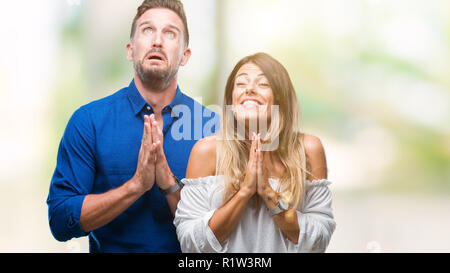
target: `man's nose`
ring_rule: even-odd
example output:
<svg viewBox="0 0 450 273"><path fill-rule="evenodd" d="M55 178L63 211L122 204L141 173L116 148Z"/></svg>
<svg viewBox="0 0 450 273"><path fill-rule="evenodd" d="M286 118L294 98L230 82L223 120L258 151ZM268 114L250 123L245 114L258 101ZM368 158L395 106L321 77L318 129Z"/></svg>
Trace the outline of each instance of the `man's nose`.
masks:
<svg viewBox="0 0 450 273"><path fill-rule="evenodd" d="M155 47L161 47L162 45L162 33L158 31L156 31L152 37L152 46Z"/></svg>

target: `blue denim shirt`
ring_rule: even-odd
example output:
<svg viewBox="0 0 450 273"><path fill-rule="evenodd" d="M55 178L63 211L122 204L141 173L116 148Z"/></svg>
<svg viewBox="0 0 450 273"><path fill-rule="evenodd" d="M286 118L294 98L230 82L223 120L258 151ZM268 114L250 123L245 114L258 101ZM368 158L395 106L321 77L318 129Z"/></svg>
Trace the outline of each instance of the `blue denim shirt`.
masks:
<svg viewBox="0 0 450 273"><path fill-rule="evenodd" d="M47 201L49 212L49 222L52 234L58 241L65 241L74 238L89 235L90 252L181 252L173 221L173 217L166 199L160 192L156 184L125 211L108 224L87 234L83 232L80 226L80 216L82 204L86 195L106 192L123 184L133 177L135 172L143 133L144 115L151 115L154 109L143 99L132 80L130 85L107 97L87 104L75 111L68 123L58 149L57 164L51 182ZM183 93L178 88L172 103L163 108L162 113L163 118L164 150L170 170L180 179L184 178L191 149L199 138L214 134L219 125L219 116Z"/></svg>

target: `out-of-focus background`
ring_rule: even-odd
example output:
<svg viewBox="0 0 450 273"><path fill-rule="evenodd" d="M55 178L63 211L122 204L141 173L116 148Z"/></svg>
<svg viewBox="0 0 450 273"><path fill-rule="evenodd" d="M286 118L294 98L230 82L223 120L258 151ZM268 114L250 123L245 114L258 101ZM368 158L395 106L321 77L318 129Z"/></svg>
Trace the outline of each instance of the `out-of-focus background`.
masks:
<svg viewBox="0 0 450 273"><path fill-rule="evenodd" d="M244 56L261 51L269 53L285 65L295 85L302 111L302 127L305 132L320 137L325 147L332 186L337 227L327 252L450 252L450 1L444 0L320 0L184 0L191 36L192 57L187 66L180 68L179 85L185 93L200 100L206 105L221 104L225 80L237 61ZM133 75L132 64L126 60L125 50L133 17L141 0L25 0L0 2L0 252L88 252L87 237L59 243L51 235L48 224L46 200L50 181L56 162L57 149L68 119L79 106L108 95L128 85Z"/></svg>

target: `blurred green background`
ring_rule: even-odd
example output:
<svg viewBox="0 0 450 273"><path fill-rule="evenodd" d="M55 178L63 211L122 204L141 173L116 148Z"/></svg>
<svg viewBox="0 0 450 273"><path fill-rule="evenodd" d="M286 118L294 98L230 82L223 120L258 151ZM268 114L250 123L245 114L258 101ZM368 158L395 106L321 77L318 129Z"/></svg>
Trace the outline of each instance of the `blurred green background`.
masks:
<svg viewBox="0 0 450 273"><path fill-rule="evenodd" d="M300 0L184 0L191 37L192 56L187 66L180 68L179 82L182 91L206 105L221 105L226 79L237 61L247 55L262 51L271 54L286 67L295 86L302 112L302 127L304 132L318 136L324 144L332 187L337 227L327 252L450 252L450 0L341 0L306 1ZM133 65L126 60L125 47L135 12L142 0L51 0L3 1L0 5L1 60L0 65L0 252L88 252L87 237L61 243L53 239L48 226L46 199L51 176L54 170L58 145L68 120L77 107L108 95L128 85L133 75Z"/></svg>

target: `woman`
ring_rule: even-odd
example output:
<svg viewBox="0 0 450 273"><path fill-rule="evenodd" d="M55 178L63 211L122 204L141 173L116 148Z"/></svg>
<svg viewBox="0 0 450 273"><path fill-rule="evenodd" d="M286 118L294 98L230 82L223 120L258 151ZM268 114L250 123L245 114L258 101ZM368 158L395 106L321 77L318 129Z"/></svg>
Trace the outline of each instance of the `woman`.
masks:
<svg viewBox="0 0 450 273"><path fill-rule="evenodd" d="M287 71L280 63L264 52L246 57L238 62L228 79L225 91L221 130L217 135L199 140L191 151L186 176L174 222L181 247L183 252L324 252L328 244L335 227L331 205L331 194L328 187L326 160L324 150L320 141L317 137L300 133L299 126L299 109L295 92Z"/></svg>

